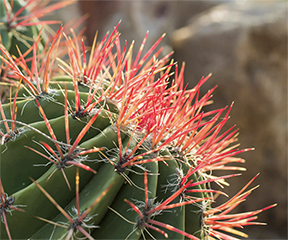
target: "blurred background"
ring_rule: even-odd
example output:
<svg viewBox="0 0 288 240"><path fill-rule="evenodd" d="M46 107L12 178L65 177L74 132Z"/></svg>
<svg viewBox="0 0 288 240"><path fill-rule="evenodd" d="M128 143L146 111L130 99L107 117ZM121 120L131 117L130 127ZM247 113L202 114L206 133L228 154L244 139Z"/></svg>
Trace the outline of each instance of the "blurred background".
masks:
<svg viewBox="0 0 288 240"><path fill-rule="evenodd" d="M231 196L241 189L253 176L260 172L260 176L254 182L253 186L260 184L260 188L256 190L248 197L247 201L238 207L237 212L254 210L259 209L274 203L278 203L277 207L259 215L259 221L266 222L268 226L246 227L243 231L249 234L249 239L287 239L287 42L287 1L247 1L243 0L217 1L94 1L78 0L76 4L66 8L55 17L65 22L74 17L88 13L89 17L85 23L87 39L87 44L91 46L95 34L98 29L98 39L102 38L107 31L111 32L116 24L122 19L119 29L122 45L127 38L129 44L135 39L134 49L138 49L147 30L149 34L146 44L146 51L165 32L166 36L162 42L164 54L175 50L173 57L181 66L185 60L185 81L191 89L202 77L212 73L212 78L202 87L202 95L217 84L218 86L213 96L214 103L210 109L221 108L235 102L228 125L232 126L236 124L240 129L239 141L242 148L254 147L256 150L241 155L247 162L242 166L248 169L242 176L229 180L231 186L224 189Z"/></svg>

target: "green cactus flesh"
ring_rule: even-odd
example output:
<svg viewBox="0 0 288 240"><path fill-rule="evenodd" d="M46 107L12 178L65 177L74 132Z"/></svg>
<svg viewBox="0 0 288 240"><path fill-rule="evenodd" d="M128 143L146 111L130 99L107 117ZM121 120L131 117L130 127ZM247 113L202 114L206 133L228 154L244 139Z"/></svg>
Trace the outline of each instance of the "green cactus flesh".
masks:
<svg viewBox="0 0 288 240"><path fill-rule="evenodd" d="M214 176L214 170L225 169L225 164L243 161L233 156L251 149L238 150L236 143L237 130L231 128L224 132L223 127L228 120L231 107L205 112L201 109L210 103L213 89L203 96L199 97L199 89L209 77L202 78L198 85L189 91L183 85L183 67L179 73L177 65L168 62L170 55L157 59L159 52L152 56L163 36L153 45L145 56L141 58L142 46L135 60L132 60L133 42L128 50L126 44L122 53L117 27L97 45L92 44L89 61L83 44L81 49L77 36L61 38L63 30L62 26L52 40L41 38L41 44L36 46L32 39L39 37L40 27L33 24L21 28L8 26L16 23L6 22L25 4L19 0L9 1L0 1L2 52L3 71L8 69L11 86L10 97L4 103L0 103L0 132L1 172L0 191L1 239L189 239L228 239L231 233L245 238L245 234L233 228L248 225L254 215L273 206L250 213L229 217L228 213L248 196L253 189L244 192L254 178L236 195L218 208L211 205L216 195L225 193L211 187L210 182L223 186L226 179L237 175ZM70 58L66 63L62 60L56 67L52 64L58 56L58 43ZM52 45L47 57L37 63L36 59L46 43ZM28 8L23 8L19 16L29 15ZM174 76L170 71L172 65L176 66ZM27 39L19 40L19 36L26 35ZM235 166L229 170L244 170ZM28 55L20 56L31 49Z"/></svg>

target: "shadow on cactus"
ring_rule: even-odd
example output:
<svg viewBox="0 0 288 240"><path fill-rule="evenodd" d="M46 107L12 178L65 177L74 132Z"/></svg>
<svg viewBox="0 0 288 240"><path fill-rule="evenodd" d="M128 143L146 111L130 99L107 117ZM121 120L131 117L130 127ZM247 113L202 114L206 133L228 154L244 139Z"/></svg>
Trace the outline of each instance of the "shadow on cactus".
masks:
<svg viewBox="0 0 288 240"><path fill-rule="evenodd" d="M85 46L81 31L77 34L67 26L62 26L51 37L47 31L47 25L55 21L38 21L37 17L70 3L57 3L46 6L46 1L3 0L1 4L1 40L1 99L0 103L1 169L0 191L1 239L194 239L235 239L248 236L241 230L246 225L264 225L255 221L260 212L272 208L275 204L262 209L245 213L231 213L255 188L246 190L256 176L232 198L227 197L224 187L229 186L227 179L238 176L246 169L238 164L245 161L237 155L253 149L238 149L237 137L238 129L226 127L232 106L207 112L203 112L203 107L212 103L211 98L215 87L201 97L200 88L211 76L203 77L192 90L183 84L184 63L180 70L171 57L171 53L159 59L162 48L158 46L164 35L159 38L146 54L142 53L147 37L147 32L134 60L132 56L134 43L121 45L118 27L120 23L98 43L96 37L91 47ZM221 194L229 199L220 206L213 207L215 200ZM226 170L228 175L218 176L216 170ZM24 33L28 35L22 41L18 40ZM45 8L36 10L36 6ZM176 72L170 72L173 66Z"/></svg>

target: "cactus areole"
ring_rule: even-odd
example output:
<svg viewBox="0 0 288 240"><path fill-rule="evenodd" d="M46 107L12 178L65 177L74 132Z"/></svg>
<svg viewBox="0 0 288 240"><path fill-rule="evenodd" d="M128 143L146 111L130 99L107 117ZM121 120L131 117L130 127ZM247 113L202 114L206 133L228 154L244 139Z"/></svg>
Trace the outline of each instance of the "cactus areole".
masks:
<svg viewBox="0 0 288 240"><path fill-rule="evenodd" d="M223 187L231 177L237 177L244 168L237 165L245 161L237 155L252 149L238 149L237 139L238 129L226 127L232 106L205 112L202 108L210 104L214 88L204 94L200 94L200 88L211 76L203 77L195 87L191 89L184 85L184 63L180 70L171 58L172 53L162 57L160 44L163 34L146 53L142 53L148 34L146 34L140 48L133 59L133 43L120 44L119 24L98 43L96 39L91 47L86 47L82 38L82 31L76 34L69 24L62 26L54 35L44 31L45 25L57 22L38 20L43 15L71 3L67 0L45 5L47 1L2 0L0 4L1 53L0 150L1 172L0 191L1 239L194 239L234 239L248 236L235 228L259 223L254 221L257 214L276 205L246 213L230 214L231 210L246 199L253 189L247 189L256 176L233 197L228 198ZM217 206L212 205L218 195L226 195L227 201ZM228 170L226 175L217 176L217 170Z"/></svg>

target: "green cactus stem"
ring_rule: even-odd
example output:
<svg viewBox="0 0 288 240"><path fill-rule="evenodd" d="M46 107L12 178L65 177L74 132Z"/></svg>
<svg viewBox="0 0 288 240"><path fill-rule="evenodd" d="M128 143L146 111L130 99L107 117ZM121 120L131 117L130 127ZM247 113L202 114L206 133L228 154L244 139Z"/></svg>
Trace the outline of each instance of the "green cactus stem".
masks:
<svg viewBox="0 0 288 240"><path fill-rule="evenodd" d="M239 176L245 168L236 165L245 161L237 156L252 149L238 149L237 137L238 129L226 127L232 106L206 112L202 109L210 103L214 88L200 97L200 87L212 76L203 77L194 88L190 89L183 85L184 64L180 70L170 57L172 53L158 59L161 49L159 45L164 36L163 34L142 57L142 51L147 38L147 32L135 59L132 59L134 44L121 46L118 25L97 44L96 39L90 48L86 47L83 40L71 29L71 36L62 25L52 38L44 37L37 18L72 1L54 3L36 11L38 1L5 0L0 2L1 34L2 42L0 46L3 76L2 81L11 86L8 100L0 99L0 162L1 166L0 191L0 239L190 239L194 240L215 239L235 239L235 236L248 237L244 232L234 229L248 225L263 225L254 221L260 212L272 208L275 204L259 210L246 213L230 214L231 210L245 200L255 188L247 189L256 176L234 196L221 205L214 208L212 204L218 195L224 195L228 178ZM229 170L226 175L217 175L217 170ZM54 21L43 21L41 25L54 23ZM220 191L210 183L223 187ZM25 34L28 38L18 39ZM175 66L175 73L169 72Z"/></svg>

